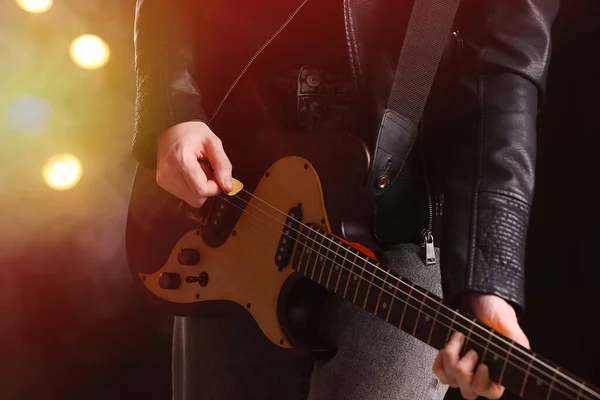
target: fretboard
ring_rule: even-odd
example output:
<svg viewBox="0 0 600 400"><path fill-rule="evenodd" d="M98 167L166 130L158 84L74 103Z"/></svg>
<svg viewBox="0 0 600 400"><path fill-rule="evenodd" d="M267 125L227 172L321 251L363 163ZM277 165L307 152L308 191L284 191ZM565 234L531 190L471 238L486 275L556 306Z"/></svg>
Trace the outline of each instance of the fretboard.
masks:
<svg viewBox="0 0 600 400"><path fill-rule="evenodd" d="M466 337L461 356L471 348L479 354L479 362L488 365L492 380L506 387L508 391L525 399L574 399L591 400L600 399L600 392L589 384L553 364L483 324L473 317L446 306L440 298L381 264L377 261L326 232L311 226L301 225L292 262L294 270L347 300L433 347L439 350L445 346L454 332L461 332Z"/></svg>

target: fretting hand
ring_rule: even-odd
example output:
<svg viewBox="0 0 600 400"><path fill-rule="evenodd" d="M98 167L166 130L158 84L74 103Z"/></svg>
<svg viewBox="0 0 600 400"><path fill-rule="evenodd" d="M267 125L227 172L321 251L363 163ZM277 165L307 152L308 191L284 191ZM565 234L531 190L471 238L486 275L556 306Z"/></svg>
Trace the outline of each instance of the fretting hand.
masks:
<svg viewBox="0 0 600 400"><path fill-rule="evenodd" d="M455 388L459 388L464 399L476 399L479 395L491 399L499 399L504 394L504 387L490 380L488 367L484 364L480 364L477 368L478 356L475 351L470 350L461 358L459 357L464 341L464 336L459 333L455 333L444 349L440 351L433 365L433 371L441 382ZM488 294L470 294L464 298L466 308L482 322L527 348L529 348L529 341L525 334L519 326L516 314L512 306L500 297Z"/></svg>

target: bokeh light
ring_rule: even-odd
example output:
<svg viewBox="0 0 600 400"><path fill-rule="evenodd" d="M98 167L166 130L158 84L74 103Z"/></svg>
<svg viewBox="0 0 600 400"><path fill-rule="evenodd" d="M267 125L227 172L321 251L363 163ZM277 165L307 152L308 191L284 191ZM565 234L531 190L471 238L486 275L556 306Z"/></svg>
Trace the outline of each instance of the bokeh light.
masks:
<svg viewBox="0 0 600 400"><path fill-rule="evenodd" d="M109 46L99 37L95 35L87 34L77 38L71 43L70 52L71 57L76 64L82 68L87 69L95 69L103 67L108 61L110 54Z"/></svg>
<svg viewBox="0 0 600 400"><path fill-rule="evenodd" d="M51 8L53 4L53 0L16 0L17 4L26 11L33 13L42 13L47 11Z"/></svg>
<svg viewBox="0 0 600 400"><path fill-rule="evenodd" d="M43 176L47 185L53 189L58 190L66 190L75 186L80 180L82 173L82 167L80 161L72 154L65 153L63 154L58 154L50 158L44 166L43 169Z"/></svg>
<svg viewBox="0 0 600 400"><path fill-rule="evenodd" d="M14 131L23 132L30 132L41 133L45 131L47 126L48 121L52 113L52 109L49 103L45 100L39 97L32 95L23 95L14 100L9 106L6 111L6 122L8 127Z"/></svg>

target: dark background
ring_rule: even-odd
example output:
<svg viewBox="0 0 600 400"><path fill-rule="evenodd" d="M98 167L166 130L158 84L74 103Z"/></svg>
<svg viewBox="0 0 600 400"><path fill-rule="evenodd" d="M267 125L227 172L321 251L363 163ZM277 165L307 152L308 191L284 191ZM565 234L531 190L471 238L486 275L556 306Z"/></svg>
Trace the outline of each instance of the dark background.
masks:
<svg viewBox="0 0 600 400"><path fill-rule="evenodd" d="M128 195L135 165L129 154L133 120L132 26L134 2L121 0L57 3L46 15L32 16L24 13L11 1L0 3L0 77L0 111L21 90L45 96L54 106L54 121L43 135L20 134L0 124L1 189L0 219L0 400L141 399L170 399L170 342L171 318L146 307L133 292L123 248L124 226ZM554 30L554 48L548 83L547 100L540 119L537 188L528 244L527 307L522 323L534 350L593 383L600 384L600 353L598 319L600 312L600 276L597 189L599 183L600 93L600 0L565 0ZM44 186L40 176L41 162L57 151L76 151L84 165L84 176L78 186L68 192L54 192ZM72 65L65 49L74 36L90 32L101 35L111 47L111 60L101 71L84 71Z"/></svg>

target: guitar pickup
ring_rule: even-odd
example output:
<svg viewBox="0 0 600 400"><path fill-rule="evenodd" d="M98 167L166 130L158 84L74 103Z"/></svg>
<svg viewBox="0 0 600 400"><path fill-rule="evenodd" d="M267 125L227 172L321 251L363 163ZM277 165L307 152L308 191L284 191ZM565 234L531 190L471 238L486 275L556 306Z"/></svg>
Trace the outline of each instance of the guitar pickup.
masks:
<svg viewBox="0 0 600 400"><path fill-rule="evenodd" d="M300 225L302 218L302 211L299 205L290 209L284 226L282 232L275 256L275 263L278 267L280 271L288 265L291 256L294 243L296 241L299 231Z"/></svg>

